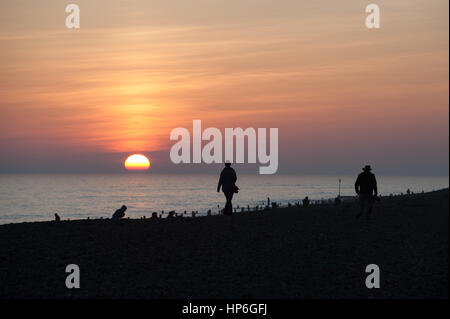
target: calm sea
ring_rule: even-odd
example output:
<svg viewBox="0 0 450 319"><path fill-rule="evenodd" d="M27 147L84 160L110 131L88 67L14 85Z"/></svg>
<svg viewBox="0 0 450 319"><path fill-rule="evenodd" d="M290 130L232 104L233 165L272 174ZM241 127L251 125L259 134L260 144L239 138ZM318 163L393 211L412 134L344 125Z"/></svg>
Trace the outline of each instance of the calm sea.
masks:
<svg viewBox="0 0 450 319"><path fill-rule="evenodd" d="M51 220L55 212L64 219L105 218L110 217L115 210L124 204L128 206L127 215L132 218L149 217L154 210L158 212L174 210L180 212L197 210L201 216L210 208L214 214L218 211L217 205L224 206L224 195L216 192L218 175L170 175L148 174L110 174L100 175L96 174L76 175L67 174L41 175L0 175L0 224L14 222ZM240 191L235 197L233 205L252 206L264 204L269 196L274 201L285 203L298 201L306 196L316 200L332 198L338 194L339 179L341 179L341 195L354 195L353 186L355 176L314 176L292 175L239 175L238 184ZM408 188L414 192L429 191L449 187L449 178L432 176L408 177L378 176L379 192L384 195L404 193Z"/></svg>

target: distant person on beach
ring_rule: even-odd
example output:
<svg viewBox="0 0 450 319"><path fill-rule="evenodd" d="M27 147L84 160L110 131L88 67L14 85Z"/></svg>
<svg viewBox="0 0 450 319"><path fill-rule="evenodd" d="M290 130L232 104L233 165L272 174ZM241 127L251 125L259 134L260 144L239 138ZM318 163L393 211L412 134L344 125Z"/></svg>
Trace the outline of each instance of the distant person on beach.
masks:
<svg viewBox="0 0 450 319"><path fill-rule="evenodd" d="M379 197L378 196L377 182L374 174L370 172L371 170L371 165L367 165L363 168L363 172L359 174L355 183L355 190L359 197L360 207L360 211L355 218L360 218L362 214L367 212L367 218L370 218L375 198Z"/></svg>
<svg viewBox="0 0 450 319"><path fill-rule="evenodd" d="M112 219L119 219L124 217L125 216L125 212L127 209L127 208L124 204L122 207L116 210L112 217Z"/></svg>
<svg viewBox="0 0 450 319"><path fill-rule="evenodd" d="M235 192L237 192L237 187L235 184L237 180L236 172L231 166L231 162L226 162L225 167L222 171L220 175L219 181L218 183L217 192L220 192L221 187L226 199L226 204L222 214L226 215L232 215L233 210L232 205L232 199Z"/></svg>
<svg viewBox="0 0 450 319"><path fill-rule="evenodd" d="M61 220L59 215L56 213L54 214L55 218L55 222L59 222Z"/></svg>
<svg viewBox="0 0 450 319"><path fill-rule="evenodd" d="M302 200L303 204L303 207L306 207L304 208L308 207L310 202L308 196L307 196Z"/></svg>

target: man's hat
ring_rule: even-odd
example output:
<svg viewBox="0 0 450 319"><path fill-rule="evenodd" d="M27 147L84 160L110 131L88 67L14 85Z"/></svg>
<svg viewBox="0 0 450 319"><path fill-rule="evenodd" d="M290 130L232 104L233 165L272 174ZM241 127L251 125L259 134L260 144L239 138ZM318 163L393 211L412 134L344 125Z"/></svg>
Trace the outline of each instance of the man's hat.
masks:
<svg viewBox="0 0 450 319"><path fill-rule="evenodd" d="M361 168L365 171L371 171L371 166L369 165L367 165L363 168Z"/></svg>
<svg viewBox="0 0 450 319"><path fill-rule="evenodd" d="M231 166L231 161L230 160L226 160L224 164L226 165L224 166Z"/></svg>

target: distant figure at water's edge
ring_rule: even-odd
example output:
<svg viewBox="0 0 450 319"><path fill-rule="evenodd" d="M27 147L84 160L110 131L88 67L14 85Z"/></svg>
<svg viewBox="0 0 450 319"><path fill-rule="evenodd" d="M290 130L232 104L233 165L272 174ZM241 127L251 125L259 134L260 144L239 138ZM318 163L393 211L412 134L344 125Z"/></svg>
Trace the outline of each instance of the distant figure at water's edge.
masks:
<svg viewBox="0 0 450 319"><path fill-rule="evenodd" d="M127 209L128 208L124 205L122 205L122 207L116 210L114 214L112 215L112 219L119 219L124 217L125 216L125 212Z"/></svg>
<svg viewBox="0 0 450 319"><path fill-rule="evenodd" d="M371 165L367 165L363 168L363 172L359 174L355 183L355 190L359 197L360 211L355 218L360 218L362 214L366 213L368 219L370 219L374 202L374 201L378 196L377 182L374 174L370 172L371 170Z"/></svg>
<svg viewBox="0 0 450 319"><path fill-rule="evenodd" d="M231 162L225 162L225 167L222 171L220 175L219 181L218 183L217 192L220 192L221 187L226 199L226 204L222 214L226 215L232 215L233 210L232 205L232 200L234 193L238 193L238 189L235 184L237 180L236 172L231 166Z"/></svg>
<svg viewBox="0 0 450 319"><path fill-rule="evenodd" d="M303 204L303 207L306 207L304 208L308 207L310 202L308 196L307 196L302 200Z"/></svg>

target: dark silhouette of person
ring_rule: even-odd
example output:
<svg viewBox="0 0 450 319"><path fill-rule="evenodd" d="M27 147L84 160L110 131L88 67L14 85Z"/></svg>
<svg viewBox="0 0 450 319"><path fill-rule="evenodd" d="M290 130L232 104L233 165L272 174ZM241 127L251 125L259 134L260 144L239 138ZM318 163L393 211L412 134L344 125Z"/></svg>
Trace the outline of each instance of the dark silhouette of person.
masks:
<svg viewBox="0 0 450 319"><path fill-rule="evenodd" d="M55 222L59 222L61 220L59 215L56 213L54 214L55 218Z"/></svg>
<svg viewBox="0 0 450 319"><path fill-rule="evenodd" d="M116 210L114 214L112 215L112 219L119 219L124 217L125 216L125 212L127 209L128 208L124 205L122 205L122 207Z"/></svg>
<svg viewBox="0 0 450 319"><path fill-rule="evenodd" d="M168 214L167 218L174 218L175 216L175 211L169 211Z"/></svg>
<svg viewBox="0 0 450 319"><path fill-rule="evenodd" d="M222 214L226 215L232 215L233 210L232 207L232 199L237 187L235 185L237 178L235 170L231 167L231 163L226 162L225 167L221 172L217 188L217 192L220 192L221 187L226 199L226 204Z"/></svg>
<svg viewBox="0 0 450 319"><path fill-rule="evenodd" d="M363 168L363 172L359 174L356 180L355 185L355 190L359 197L360 207L360 211L356 217L357 219L361 217L361 215L367 212L367 218L370 219L374 202L374 200L378 195L377 182L375 176L371 171L371 165L367 165Z"/></svg>
<svg viewBox="0 0 450 319"><path fill-rule="evenodd" d="M303 204L303 207L306 207L304 208L308 207L310 202L308 196L307 196L302 200Z"/></svg>

